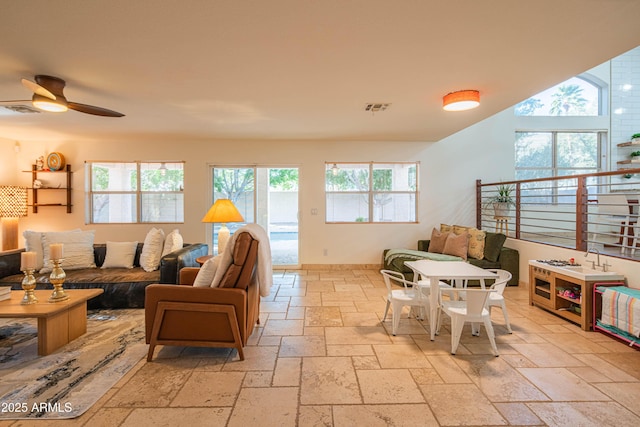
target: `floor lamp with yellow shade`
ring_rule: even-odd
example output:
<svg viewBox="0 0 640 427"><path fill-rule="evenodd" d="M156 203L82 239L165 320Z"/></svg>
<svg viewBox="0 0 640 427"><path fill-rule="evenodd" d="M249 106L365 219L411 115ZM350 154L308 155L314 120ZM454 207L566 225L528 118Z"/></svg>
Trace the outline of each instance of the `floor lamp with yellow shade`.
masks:
<svg viewBox="0 0 640 427"><path fill-rule="evenodd" d="M27 188L16 186L0 186L0 219L2 227L2 250L18 249L18 218L23 217L27 215Z"/></svg>
<svg viewBox="0 0 640 427"><path fill-rule="evenodd" d="M244 219L230 199L217 199L208 211L202 220L202 222L209 223L220 223L221 227L218 233L218 254L223 254L230 236L230 232L226 224L230 222L244 222Z"/></svg>

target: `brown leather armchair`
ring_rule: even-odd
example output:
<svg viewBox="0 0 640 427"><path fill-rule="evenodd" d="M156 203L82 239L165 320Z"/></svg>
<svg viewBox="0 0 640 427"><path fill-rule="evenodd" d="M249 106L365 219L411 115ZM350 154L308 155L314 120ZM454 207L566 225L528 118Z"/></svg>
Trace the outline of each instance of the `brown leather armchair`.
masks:
<svg viewBox="0 0 640 427"><path fill-rule="evenodd" d="M183 268L180 272L180 286L156 284L146 287L145 313L146 341L149 345L147 361L152 361L155 345L219 347L229 347L237 349L240 360L244 360L243 348L259 320L260 298L258 286L255 279L258 242L247 231L238 235L232 250L232 262L222 277L219 286L215 288L191 287L199 268Z"/></svg>

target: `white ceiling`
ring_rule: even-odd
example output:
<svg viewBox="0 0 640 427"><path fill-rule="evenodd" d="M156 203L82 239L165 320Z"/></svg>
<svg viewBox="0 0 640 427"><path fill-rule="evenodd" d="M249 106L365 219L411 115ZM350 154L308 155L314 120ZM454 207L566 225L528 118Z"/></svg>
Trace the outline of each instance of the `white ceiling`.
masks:
<svg viewBox="0 0 640 427"><path fill-rule="evenodd" d="M104 118L75 112L14 115L0 114L0 138L20 140L132 140L293 139L436 141L498 112L546 88L640 45L640 0L396 0L91 0L2 1L0 12L0 100L28 100L31 95L19 82L24 77L33 80L34 74L49 74L67 80L66 97L71 101L99 106L125 113L124 118ZM481 107L467 112L443 112L441 106L443 95L460 89L478 89L481 94ZM388 110L374 114L363 111L366 102L392 103Z"/></svg>

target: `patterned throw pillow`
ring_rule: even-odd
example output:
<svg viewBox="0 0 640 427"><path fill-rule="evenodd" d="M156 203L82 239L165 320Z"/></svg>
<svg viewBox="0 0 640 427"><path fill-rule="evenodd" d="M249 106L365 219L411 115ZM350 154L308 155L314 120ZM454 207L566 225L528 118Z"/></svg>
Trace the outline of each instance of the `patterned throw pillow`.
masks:
<svg viewBox="0 0 640 427"><path fill-rule="evenodd" d="M484 258L484 253L486 233L485 231L474 228L468 229L469 237L469 242L468 255L473 258L480 260Z"/></svg>
<svg viewBox="0 0 640 427"><path fill-rule="evenodd" d="M445 224L441 224L440 227L440 232L444 233L453 232L453 226Z"/></svg>
<svg viewBox="0 0 640 427"><path fill-rule="evenodd" d="M456 235L469 234L468 252L467 255L472 258L480 260L484 258L484 253L486 232L475 228L456 225L451 226L445 224L441 224L441 231L450 231Z"/></svg>

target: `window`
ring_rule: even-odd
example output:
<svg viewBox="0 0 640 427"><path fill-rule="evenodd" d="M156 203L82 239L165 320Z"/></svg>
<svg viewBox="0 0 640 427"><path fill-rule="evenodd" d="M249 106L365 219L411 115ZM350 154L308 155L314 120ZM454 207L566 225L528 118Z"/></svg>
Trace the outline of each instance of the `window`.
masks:
<svg viewBox="0 0 640 427"><path fill-rule="evenodd" d="M606 133L593 131L575 132L566 132L550 131L548 132L516 132L515 154L516 180L521 180L559 176L568 176L580 174L600 172L601 168L600 161L601 143ZM523 184L522 188L527 190L527 202L550 203L549 195L562 196L563 192L562 187L544 188L535 187L540 183ZM572 181L557 181L575 188L576 183ZM572 197L576 190L572 189L566 192ZM555 201L571 202L569 200L560 200L556 197Z"/></svg>
<svg viewBox="0 0 640 427"><path fill-rule="evenodd" d="M574 77L562 83L546 90L516 105L515 110L515 114L519 116L597 116L602 114L600 102L601 96L601 88L580 77Z"/></svg>
<svg viewBox="0 0 640 427"><path fill-rule="evenodd" d="M87 192L86 215L88 223L184 223L184 162L86 162Z"/></svg>
<svg viewBox="0 0 640 427"><path fill-rule="evenodd" d="M514 110L518 123L519 130L515 132L515 180L521 180L599 172L608 166L602 164L602 156L607 150L607 135L603 120L607 113L603 94L608 86L596 76L586 73L567 80L535 95L515 106ZM545 187L540 183L526 183L522 185L522 203L572 203L574 191L569 189ZM559 181L568 185L575 185L575 180Z"/></svg>
<svg viewBox="0 0 640 427"><path fill-rule="evenodd" d="M599 160L601 132L563 132L552 131L548 132L516 132L515 154L516 178L518 180L599 172L600 168Z"/></svg>
<svg viewBox="0 0 640 427"><path fill-rule="evenodd" d="M418 163L414 162L390 163L326 163L325 168L326 215L326 223L351 223L355 222L368 223L393 222L416 222L417 214L417 181Z"/></svg>

